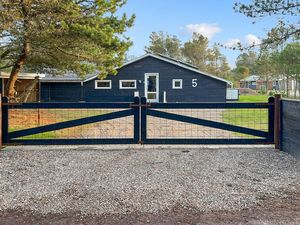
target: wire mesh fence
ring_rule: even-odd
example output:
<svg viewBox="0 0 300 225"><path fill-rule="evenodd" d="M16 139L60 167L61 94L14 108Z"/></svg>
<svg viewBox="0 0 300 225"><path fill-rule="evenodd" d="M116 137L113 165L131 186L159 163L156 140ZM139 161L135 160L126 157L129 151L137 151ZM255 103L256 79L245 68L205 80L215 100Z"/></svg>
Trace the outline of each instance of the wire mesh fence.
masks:
<svg viewBox="0 0 300 225"><path fill-rule="evenodd" d="M230 139L247 138L251 139L256 138L262 138L256 136L235 132L234 132L220 128L216 128L207 126L203 126L169 119L154 117L150 115L147 118L147 138L162 139L170 139L174 138L189 139ZM268 108L250 109L191 109L157 109L160 111L204 120L227 124L235 126L253 129L268 132Z"/></svg>
<svg viewBox="0 0 300 225"><path fill-rule="evenodd" d="M115 112L119 112L125 109L58 109L12 109L9 110L9 132L19 131L32 128L43 127L43 126L81 119L95 116L106 115ZM17 139L71 139L112 138L132 138L134 133L133 116L134 115L100 122L95 122L78 126L46 132L20 137Z"/></svg>
<svg viewBox="0 0 300 225"><path fill-rule="evenodd" d="M222 143L229 143L229 140L237 140L233 143L272 143L274 134L273 132L274 124L274 105L272 102L266 103L159 103L149 104L144 100L139 103L139 97L132 103L39 103L7 104L8 108L8 141L12 141L12 143L23 143L27 140L35 140L29 143L42 143L41 140L61 140L57 143L79 143L73 140L81 140L81 144L90 143L103 143L104 139L107 143L117 143L111 141L121 140L118 143L203 143ZM71 142L62 142L65 140L71 140ZM55 144L55 142L47 142Z"/></svg>

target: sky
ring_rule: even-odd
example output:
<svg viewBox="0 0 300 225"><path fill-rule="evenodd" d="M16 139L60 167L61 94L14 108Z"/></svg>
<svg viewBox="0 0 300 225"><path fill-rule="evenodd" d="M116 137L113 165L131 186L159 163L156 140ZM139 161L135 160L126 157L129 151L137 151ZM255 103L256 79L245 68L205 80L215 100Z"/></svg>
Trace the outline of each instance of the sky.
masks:
<svg viewBox="0 0 300 225"><path fill-rule="evenodd" d="M139 56L145 54L144 49L149 43L149 37L152 32L164 31L176 36L184 42L190 39L193 32L196 32L208 37L211 46L215 43L220 43L229 46L234 46L238 41L246 45L254 42L259 43L260 39L265 37L266 32L276 25L276 18L265 18L258 20L253 24L253 20L241 14L234 12L233 8L234 0L127 0L127 4L122 7L117 13L126 13L128 16L135 13L136 19L134 26L127 31L126 35L130 37L134 44L130 49L128 55L133 56ZM226 56L231 67L234 67L236 58L241 52L225 49L221 49L223 54ZM240 0L243 2L247 2L247 0Z"/></svg>

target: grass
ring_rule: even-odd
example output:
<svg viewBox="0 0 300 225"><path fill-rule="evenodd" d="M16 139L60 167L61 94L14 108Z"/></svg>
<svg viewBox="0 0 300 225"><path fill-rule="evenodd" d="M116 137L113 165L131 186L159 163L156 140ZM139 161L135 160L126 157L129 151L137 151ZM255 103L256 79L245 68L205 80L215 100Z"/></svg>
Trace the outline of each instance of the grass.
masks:
<svg viewBox="0 0 300 225"><path fill-rule="evenodd" d="M239 102L268 102L268 100L269 96L267 95L241 95L239 99Z"/></svg>
<svg viewBox="0 0 300 225"><path fill-rule="evenodd" d="M26 136L26 138L31 139L53 139L58 137L58 135L56 133L52 132L43 132L45 133L41 133L33 135ZM9 132L11 133L12 132L22 130L27 128L19 128L15 127L13 128L9 128ZM21 139L23 138L22 136Z"/></svg>
<svg viewBox="0 0 300 225"><path fill-rule="evenodd" d="M262 130L266 131L268 128L268 110L266 109L228 109L223 111L223 122L227 123L228 124L235 125L243 127L250 128L258 130ZM268 97L270 96L264 95L241 95L239 101L240 102L268 102ZM250 137L249 135L239 134L236 135L241 136L246 137L244 136Z"/></svg>

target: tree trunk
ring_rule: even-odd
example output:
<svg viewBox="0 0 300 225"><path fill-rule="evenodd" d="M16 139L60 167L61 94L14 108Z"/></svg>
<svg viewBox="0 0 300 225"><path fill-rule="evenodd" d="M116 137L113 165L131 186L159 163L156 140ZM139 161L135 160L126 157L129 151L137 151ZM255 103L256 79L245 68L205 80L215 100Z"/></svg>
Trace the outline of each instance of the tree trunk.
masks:
<svg viewBox="0 0 300 225"><path fill-rule="evenodd" d="M289 97L289 75L287 75L286 80L286 90L287 90L286 94L287 96L285 97Z"/></svg>
<svg viewBox="0 0 300 225"><path fill-rule="evenodd" d="M9 96L10 101L14 101L15 89L15 84L18 78L18 76L20 72L26 61L28 54L30 50L30 46L28 38L29 21L28 20L28 7L30 3L30 1L22 0L20 1L23 18L23 26L24 30L23 39L23 46L21 50L21 52L19 56L15 62L11 71L5 90L5 94L8 98Z"/></svg>
<svg viewBox="0 0 300 225"><path fill-rule="evenodd" d="M11 71L10 76L7 83L5 90L5 95L9 97L9 99L13 100L14 99L15 91L15 84L18 78L19 73L25 63L26 60L30 49L29 44L27 41L24 41L24 43L22 51L16 62L13 67Z"/></svg>
<svg viewBox="0 0 300 225"><path fill-rule="evenodd" d="M23 102L27 102L29 97L31 96L29 95L33 92L32 91L36 86L39 81L39 77L37 77L39 76L35 77L33 81L25 88L25 92L19 96L20 101Z"/></svg>
<svg viewBox="0 0 300 225"><path fill-rule="evenodd" d="M300 98L300 79L297 75L298 85L297 93L298 91L297 95L298 93L297 97Z"/></svg>
<svg viewBox="0 0 300 225"><path fill-rule="evenodd" d="M297 94L298 86L297 88L298 84L297 78L295 78L295 82L294 91L294 97L296 100Z"/></svg>
<svg viewBox="0 0 300 225"><path fill-rule="evenodd" d="M300 79L298 79L298 85L297 94L297 98L300 98Z"/></svg>

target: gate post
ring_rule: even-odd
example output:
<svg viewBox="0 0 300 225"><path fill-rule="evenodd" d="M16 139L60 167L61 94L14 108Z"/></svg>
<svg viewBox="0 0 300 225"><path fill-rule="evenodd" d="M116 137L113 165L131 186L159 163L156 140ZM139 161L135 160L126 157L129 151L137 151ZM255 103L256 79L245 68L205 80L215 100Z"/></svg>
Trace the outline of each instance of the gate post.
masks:
<svg viewBox="0 0 300 225"><path fill-rule="evenodd" d="M139 143L140 139L140 98L138 97L134 97L134 109L133 107L134 111L134 141L135 143Z"/></svg>
<svg viewBox="0 0 300 225"><path fill-rule="evenodd" d="M147 101L146 97L142 97L141 100L141 138L140 143L143 144L145 143L147 136Z"/></svg>
<svg viewBox="0 0 300 225"><path fill-rule="evenodd" d="M7 144L9 143L8 132L8 98L6 97L2 97L2 113L1 111L2 119L2 144Z"/></svg>
<svg viewBox="0 0 300 225"><path fill-rule="evenodd" d="M281 115L281 105L280 107L281 101L281 96L280 94L276 94L275 96L274 109L274 137L275 149L280 149L280 139L281 139L280 135L281 125L280 127Z"/></svg>
<svg viewBox="0 0 300 225"><path fill-rule="evenodd" d="M2 148L2 96L0 93L0 151Z"/></svg>
<svg viewBox="0 0 300 225"><path fill-rule="evenodd" d="M273 96L272 96L268 98L268 124L269 140L270 142L274 143L274 112L275 114L274 109L274 104L275 100Z"/></svg>

